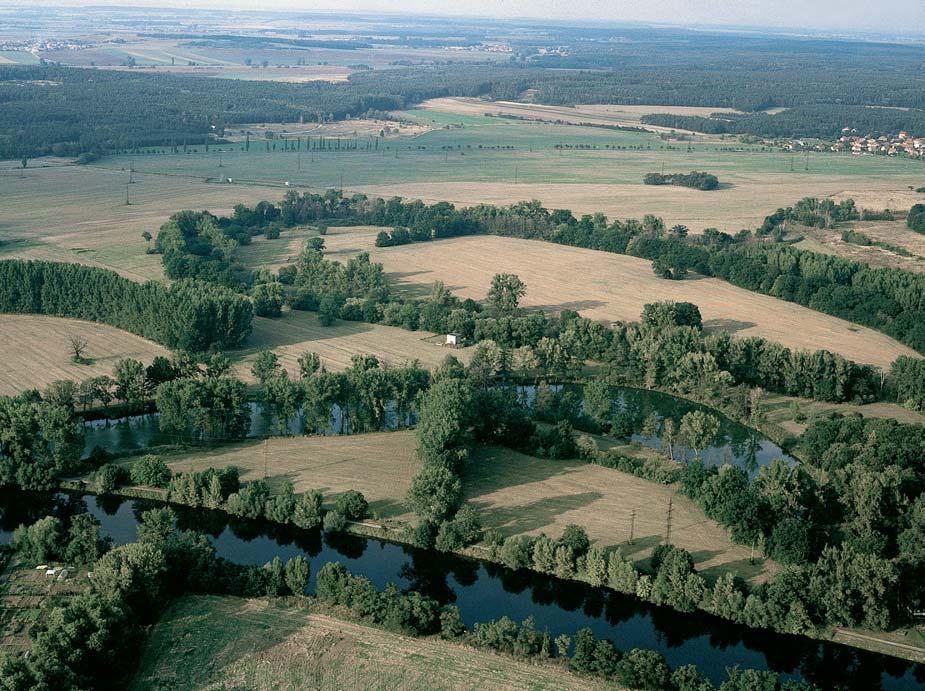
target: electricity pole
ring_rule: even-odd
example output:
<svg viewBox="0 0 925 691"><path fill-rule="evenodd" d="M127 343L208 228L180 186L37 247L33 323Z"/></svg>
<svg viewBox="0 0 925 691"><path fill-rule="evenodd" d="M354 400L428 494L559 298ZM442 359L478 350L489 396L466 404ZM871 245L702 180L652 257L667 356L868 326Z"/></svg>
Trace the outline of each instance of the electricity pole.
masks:
<svg viewBox="0 0 925 691"><path fill-rule="evenodd" d="M131 205L130 204L129 193L129 186L130 185L126 184L126 193L124 205L127 206Z"/></svg>
<svg viewBox="0 0 925 691"><path fill-rule="evenodd" d="M673 501L672 497L669 497L668 507L667 512L666 531L665 544L670 544L671 530L671 521L672 517Z"/></svg>
<svg viewBox="0 0 925 691"><path fill-rule="evenodd" d="M268 438L264 440L264 467L263 478L266 479L268 475Z"/></svg>
<svg viewBox="0 0 925 691"><path fill-rule="evenodd" d="M628 543L633 545L634 539L635 513L635 508L631 512L631 518L630 533Z"/></svg>

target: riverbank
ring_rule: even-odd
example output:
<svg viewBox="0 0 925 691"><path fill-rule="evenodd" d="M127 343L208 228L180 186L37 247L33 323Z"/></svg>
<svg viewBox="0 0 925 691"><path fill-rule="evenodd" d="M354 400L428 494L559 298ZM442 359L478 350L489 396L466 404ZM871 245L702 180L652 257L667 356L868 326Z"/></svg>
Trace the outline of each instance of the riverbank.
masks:
<svg viewBox="0 0 925 691"><path fill-rule="evenodd" d="M912 662L925 663L925 646L915 646L914 640L923 640L919 626L915 629L898 630L891 632L862 632L849 629L828 630L816 630L812 633L802 634L804 638L824 642L833 642L860 650L888 655ZM354 537L370 538L403 547L414 547L403 525L395 521L348 521L343 532ZM503 563L497 554L484 545L473 545L468 547L441 554L447 554L501 567ZM149 488L124 487L113 491L110 495L132 499L142 499L170 504L166 498L166 491ZM66 481L61 483L60 489L100 496L80 481ZM696 612L685 616L716 618L705 612ZM587 582L574 576L570 580L589 588ZM618 594L605 587L596 587L600 592ZM180 504L172 504L182 510L190 508ZM233 518L224 511L218 510L220 514ZM759 635L761 630L746 629ZM536 574L532 571L521 570L526 574ZM769 637L781 635L768 632ZM730 626L746 627L729 623Z"/></svg>

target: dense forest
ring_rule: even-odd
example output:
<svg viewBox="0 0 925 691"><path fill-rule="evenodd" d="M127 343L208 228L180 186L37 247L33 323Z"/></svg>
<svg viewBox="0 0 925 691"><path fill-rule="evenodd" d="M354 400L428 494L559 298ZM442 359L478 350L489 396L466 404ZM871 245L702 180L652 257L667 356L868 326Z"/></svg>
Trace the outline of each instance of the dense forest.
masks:
<svg viewBox="0 0 925 691"><path fill-rule="evenodd" d="M738 109L745 113L708 118L666 115L647 116L651 124L710 132L753 133L771 136L832 136L846 126L875 134L925 130L925 78L921 74L922 50L916 47L841 42L803 41L679 36L667 32L668 38L634 35L634 43L580 41L571 57L535 56L531 44L515 42L524 59L502 63L426 65L355 73L344 83L310 82L302 84L239 80L232 91L223 79L142 71L103 71L50 66L0 66L0 157L97 154L140 147L203 144L212 136L221 137L226 126L245 123L317 121L406 108L431 97L462 96L515 100L527 93L538 103L557 105L597 103L701 106ZM266 37L210 36L211 42L266 44ZM788 110L773 116L760 111L780 106ZM642 62L638 40L649 46Z"/></svg>
<svg viewBox="0 0 925 691"><path fill-rule="evenodd" d="M170 347L195 352L239 346L250 333L253 310L250 301L226 289L206 282L187 280L174 282L169 288L154 282L139 284L108 270L73 264L14 260L0 261L0 312L43 314L101 322L132 332Z"/></svg>

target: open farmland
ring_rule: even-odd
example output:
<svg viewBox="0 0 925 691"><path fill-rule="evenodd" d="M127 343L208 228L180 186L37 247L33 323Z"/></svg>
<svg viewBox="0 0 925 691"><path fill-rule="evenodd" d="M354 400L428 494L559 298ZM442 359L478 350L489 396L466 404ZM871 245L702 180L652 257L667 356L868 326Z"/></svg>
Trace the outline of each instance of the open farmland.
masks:
<svg viewBox="0 0 925 691"><path fill-rule="evenodd" d="M175 472L201 471L211 467L219 468L232 464L240 469L242 480L262 479L264 475L264 451L267 459L267 479L272 488L278 488L283 481L291 481L297 493L315 489L322 491L326 498L354 489L361 491L370 503L370 510L385 518L407 515L403 502L420 464L416 454L413 432L399 431L343 436L312 436L268 439L266 448L262 442L248 442L168 457L164 459Z"/></svg>
<svg viewBox="0 0 925 691"><path fill-rule="evenodd" d="M325 242L335 256L371 249L373 261L381 261L393 280L410 291L424 292L435 280L443 280L447 288L463 298L484 299L494 273L516 272L528 287L522 306L553 312L570 309L596 320L638 321L644 304L660 300L691 301L699 306L707 329L729 331L740 336L760 336L797 349L828 349L855 361L886 367L899 355L916 355L911 349L876 331L778 299L742 289L715 278L693 278L677 282L654 276L649 260L531 240L490 236L473 236L386 248L372 248L374 238L367 229L357 233L331 228Z"/></svg>
<svg viewBox="0 0 925 691"><path fill-rule="evenodd" d="M642 127L654 132L669 132L678 131L667 128L641 124L641 118L646 115L660 113L690 116L709 116L713 113L737 113L736 109L717 107L675 106L653 105L592 105L558 106L507 101L489 101L473 98L447 97L427 100L420 106L420 110L462 115L502 115L547 122L561 122L569 124L588 124L633 127ZM711 136L710 140L719 140L719 136Z"/></svg>
<svg viewBox="0 0 925 691"><path fill-rule="evenodd" d="M593 542L600 546L621 546L627 556L637 561L649 557L653 549L664 540L669 497L672 501L672 544L690 551L699 571L710 577L730 571L754 581L762 581L775 566L767 562L749 563L750 549L731 542L725 529L706 517L690 500L677 494L674 489L611 469L578 461L539 459L506 449L480 448L475 454L466 472L464 487L466 498L478 508L484 525L498 529L505 535L545 533L557 539L567 524L576 524L585 528ZM634 544L628 544L633 519Z"/></svg>
<svg viewBox="0 0 925 691"><path fill-rule="evenodd" d="M217 596L188 596L175 601L158 621L145 645L139 669L130 688L136 691L182 687L211 689L232 688L334 691L349 688L418 690L425 691L493 688L503 691L537 689L582 691L601 688L601 683L571 675L560 666L532 664L509 656L450 643L435 637L417 639L337 619L301 606Z"/></svg>
<svg viewBox="0 0 925 691"><path fill-rule="evenodd" d="M134 173L135 184L128 186L130 206L124 205L131 161L126 160L124 166L107 161L104 166L69 166L52 159L30 163L22 178L11 170L9 162L0 173L0 185L4 186L0 199L0 259L20 258L79 263L111 269L133 280L162 279L161 257L146 253L146 241L140 236L144 230L154 235L171 214L182 209L208 209L216 213L228 213L237 202L253 204L263 199L280 197L283 192L258 186L222 185L195 179L162 175L150 176Z"/></svg>
<svg viewBox="0 0 925 691"><path fill-rule="evenodd" d="M374 354L383 362L395 366L418 359L423 367L433 368L450 353L466 363L471 355L470 350L449 348L439 345L439 340L432 334L422 331L414 332L395 327L361 322L339 321L329 327L321 326L317 313L290 311L278 319L254 318L252 334L245 349L230 353L238 376L251 379L250 367L258 351L266 349L273 350L279 357L281 365L293 375L298 375L297 357L307 351L317 353L328 370L338 371L349 367L352 356L360 354Z"/></svg>
<svg viewBox="0 0 925 691"><path fill-rule="evenodd" d="M800 227L791 231L804 237L796 246L804 249L829 254L864 263L877 267L896 268L918 273L925 273L925 236L908 229L904 220L884 221L853 222L834 229L805 228ZM844 241L842 235L844 230L852 230L867 236L874 243L878 242L901 249L899 251L882 246L857 244ZM912 256L907 256L901 252L905 252Z"/></svg>
<svg viewBox="0 0 925 691"><path fill-rule="evenodd" d="M169 356L169 351L162 346L130 333L104 324L54 317L13 314L0 314L0 330L3 336L0 340L0 395L14 395L28 389L43 388L56 380L81 380L96 376L111 375L116 362L123 358L133 358L149 364L154 357L161 355ZM73 335L87 342L86 355L89 364L77 364L71 360L70 339Z"/></svg>

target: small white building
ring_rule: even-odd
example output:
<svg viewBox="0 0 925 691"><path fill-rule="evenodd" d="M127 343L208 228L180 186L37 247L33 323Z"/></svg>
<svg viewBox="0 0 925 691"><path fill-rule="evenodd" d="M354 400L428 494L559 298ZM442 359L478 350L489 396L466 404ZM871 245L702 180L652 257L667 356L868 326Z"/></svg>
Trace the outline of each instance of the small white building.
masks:
<svg viewBox="0 0 925 691"><path fill-rule="evenodd" d="M463 338L460 334L454 333L447 333L445 341L445 345L454 347L462 345Z"/></svg>

